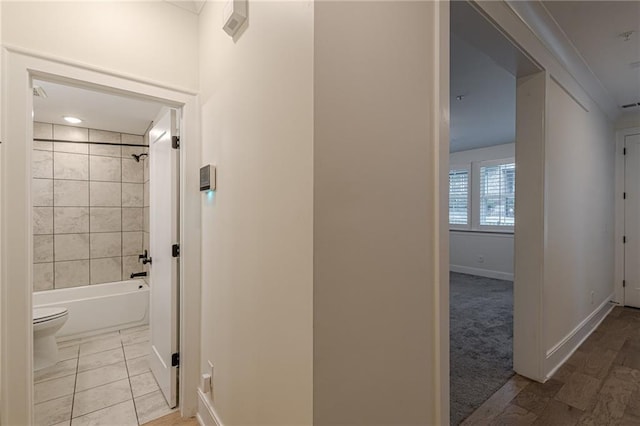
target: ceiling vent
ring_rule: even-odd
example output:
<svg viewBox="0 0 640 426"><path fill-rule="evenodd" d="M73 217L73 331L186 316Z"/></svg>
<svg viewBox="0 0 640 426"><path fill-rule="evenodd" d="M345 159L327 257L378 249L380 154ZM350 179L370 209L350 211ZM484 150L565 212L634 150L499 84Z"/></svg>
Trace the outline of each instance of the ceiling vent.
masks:
<svg viewBox="0 0 640 426"><path fill-rule="evenodd" d="M44 98L47 98L47 94L45 90L42 87L38 86L34 86L33 89L33 96Z"/></svg>
<svg viewBox="0 0 640 426"><path fill-rule="evenodd" d="M623 109L627 109L631 108L638 107L640 106L640 103L632 103L630 104L622 105L621 108Z"/></svg>

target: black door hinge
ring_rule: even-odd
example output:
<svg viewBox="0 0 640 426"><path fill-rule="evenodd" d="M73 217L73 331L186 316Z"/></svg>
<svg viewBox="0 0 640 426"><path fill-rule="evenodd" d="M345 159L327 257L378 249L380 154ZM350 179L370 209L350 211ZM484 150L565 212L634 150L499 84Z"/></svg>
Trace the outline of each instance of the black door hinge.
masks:
<svg viewBox="0 0 640 426"><path fill-rule="evenodd" d="M627 281L623 280L623 287L626 287L626 282Z"/></svg>
<svg viewBox="0 0 640 426"><path fill-rule="evenodd" d="M623 195L623 199L626 199L626 192L624 192Z"/></svg>
<svg viewBox="0 0 640 426"><path fill-rule="evenodd" d="M171 365L172 367L176 367L179 366L179 353L177 352L175 353L173 353L171 359Z"/></svg>
<svg viewBox="0 0 640 426"><path fill-rule="evenodd" d="M173 244L172 247L172 257L176 258L180 256L180 248L179 244Z"/></svg>
<svg viewBox="0 0 640 426"><path fill-rule="evenodd" d="M172 148L174 149L178 149L180 146L180 137L178 136L172 136Z"/></svg>
<svg viewBox="0 0 640 426"><path fill-rule="evenodd" d="M623 236L623 244L626 244L626 236Z"/></svg>
<svg viewBox="0 0 640 426"><path fill-rule="evenodd" d="M623 148L623 155L626 155L627 151L626 148Z"/></svg>

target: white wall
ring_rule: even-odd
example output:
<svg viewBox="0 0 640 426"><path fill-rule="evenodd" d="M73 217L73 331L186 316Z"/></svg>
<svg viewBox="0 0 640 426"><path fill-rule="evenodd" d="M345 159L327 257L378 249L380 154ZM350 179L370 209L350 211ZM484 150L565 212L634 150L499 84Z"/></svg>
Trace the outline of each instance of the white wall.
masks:
<svg viewBox="0 0 640 426"><path fill-rule="evenodd" d="M10 46L14 46L50 56L58 57L169 86L195 91L197 87L198 58L197 53L197 16L164 1L155 0L151 1L108 1L100 2L60 1L48 2L6 1L0 2L2 9L2 42Z"/></svg>
<svg viewBox="0 0 640 426"><path fill-rule="evenodd" d="M514 252L514 241L513 234L450 231L450 271L506 280L513 280Z"/></svg>
<svg viewBox="0 0 640 426"><path fill-rule="evenodd" d="M440 376L442 357L448 359L448 334L441 340L440 315L448 319L448 297L441 298L440 271L446 271L446 253L440 253L440 238L446 240L446 224L440 203L439 179L447 179L448 167L439 168L441 149L448 153L448 131L442 144L438 136L440 105L446 112L448 95L448 49L440 56L439 40L448 47L448 12L441 16L439 2L315 2L314 243L314 425L446 424L448 419L447 411L441 412L442 382L448 381L446 360L444 376ZM442 293L448 293L445 281Z"/></svg>
<svg viewBox="0 0 640 426"><path fill-rule="evenodd" d="M496 145L488 147L455 152L450 154L450 164L453 165L467 164L476 161L481 161L498 159L513 158L515 157L515 143L510 143L506 144Z"/></svg>
<svg viewBox="0 0 640 426"><path fill-rule="evenodd" d="M640 112L630 112L622 114L616 121L615 126L617 130L625 129L634 128L640 127Z"/></svg>
<svg viewBox="0 0 640 426"><path fill-rule="evenodd" d="M0 141L5 139L4 138L3 128L2 124L4 120L3 115L3 99L0 99ZM3 87L4 54L1 48L0 49L0 87ZM3 29L2 21L3 9L1 1L0 4L0 47L2 46L3 37L2 27ZM1 357L0 360L0 383L2 383L1 378L2 370L4 365ZM2 164L2 159L3 149L2 144L0 144L0 164ZM0 303L0 321L2 317L2 310L1 312L2 303ZM0 261L0 278L2 275L2 265ZM0 386L0 400L2 400L2 396L1 392L2 386ZM1 346L0 347L0 357L3 352ZM1 322L0 323L0 330L3 330ZM2 240L2 236L0 233L0 241ZM0 345L1 345L2 340L0 337ZM0 170L0 177L2 174ZM1 186L1 180L0 182L0 188ZM0 218L0 224L1 222L1 216ZM2 405L0 403L0 408Z"/></svg>
<svg viewBox="0 0 640 426"><path fill-rule="evenodd" d="M553 51L541 40L548 40L548 34L541 30L545 21L529 14L514 13L518 2L479 1L477 5L547 72L528 82L519 77L522 91L531 96L537 108L529 112L535 116L525 130L531 136L524 145L518 136L518 166L517 186L523 182L523 170L532 180L527 191L517 189L521 207L524 192L531 201L525 209L516 208L514 342L516 347L523 342L531 342L521 360L514 354L514 363L517 372L542 381L570 355L609 311L608 300L613 293L614 157L615 142L612 124L582 85L567 69Z"/></svg>
<svg viewBox="0 0 640 426"><path fill-rule="evenodd" d="M462 231L450 230L450 267L451 271L471 274L493 278L509 280L513 280L514 262L514 241L512 232L500 234L477 231ZM515 158L515 144L511 143L476 149L456 152L450 154L450 162L452 166L469 164L473 162L510 158Z"/></svg>
<svg viewBox="0 0 640 426"><path fill-rule="evenodd" d="M545 306L545 346L548 351L560 343L604 302L610 299L613 292L614 262L614 164L615 140L612 125L595 105L589 105L588 113L552 79L548 89L548 122L545 150L546 176L546 227L544 296Z"/></svg>
<svg viewBox="0 0 640 426"><path fill-rule="evenodd" d="M214 393L210 402L224 425L272 424L312 425L312 350L313 154L313 48L314 8L311 2L250 2L249 25L235 42L221 29L223 2L208 2L200 15L200 73L203 162L218 165L218 191L202 197L202 372L208 372L207 360L214 364Z"/></svg>

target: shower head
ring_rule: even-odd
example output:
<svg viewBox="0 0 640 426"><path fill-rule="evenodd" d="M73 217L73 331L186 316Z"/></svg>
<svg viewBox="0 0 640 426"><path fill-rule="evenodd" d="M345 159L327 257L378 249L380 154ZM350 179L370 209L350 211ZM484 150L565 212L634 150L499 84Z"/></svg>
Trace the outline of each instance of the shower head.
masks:
<svg viewBox="0 0 640 426"><path fill-rule="evenodd" d="M146 157L148 157L148 154L146 153L142 153L138 155L134 154L132 154L132 157L136 160L134 161L139 162L141 158Z"/></svg>

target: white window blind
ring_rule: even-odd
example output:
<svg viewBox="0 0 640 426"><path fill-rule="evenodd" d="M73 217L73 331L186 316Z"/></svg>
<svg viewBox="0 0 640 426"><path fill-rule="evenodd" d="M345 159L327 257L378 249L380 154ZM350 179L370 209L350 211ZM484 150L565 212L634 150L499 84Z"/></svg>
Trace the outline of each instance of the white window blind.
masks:
<svg viewBox="0 0 640 426"><path fill-rule="evenodd" d="M480 167L480 225L491 226L514 226L515 212L515 164L513 163L494 165Z"/></svg>
<svg viewBox="0 0 640 426"><path fill-rule="evenodd" d="M449 177L449 223L459 225L468 225L469 175L469 170L450 170Z"/></svg>

